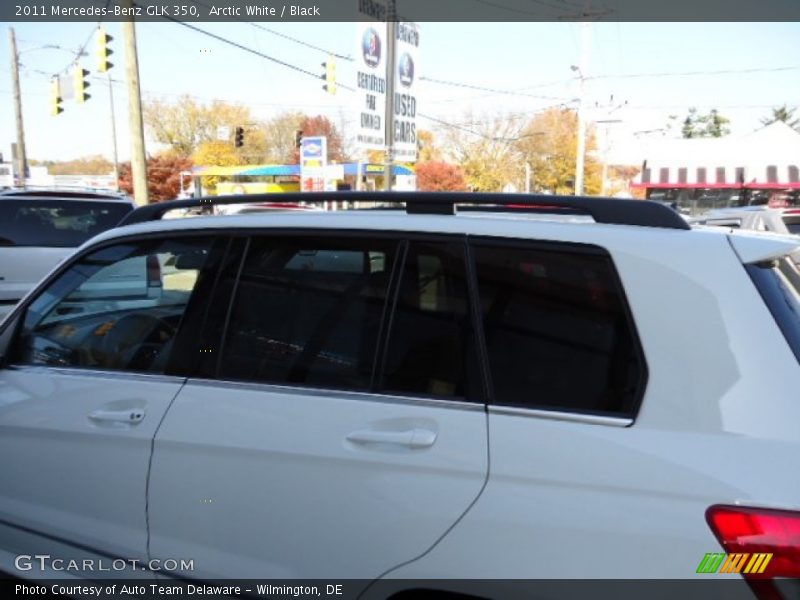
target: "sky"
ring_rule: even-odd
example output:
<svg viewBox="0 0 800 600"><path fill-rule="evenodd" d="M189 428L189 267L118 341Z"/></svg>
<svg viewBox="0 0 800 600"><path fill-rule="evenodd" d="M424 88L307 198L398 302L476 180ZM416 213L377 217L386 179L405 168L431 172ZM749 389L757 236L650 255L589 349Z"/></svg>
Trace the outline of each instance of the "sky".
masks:
<svg viewBox="0 0 800 600"><path fill-rule="evenodd" d="M608 121L599 127L607 133L611 162L641 163L641 148L661 136L676 134L662 131L672 114L682 120L691 106L704 113L714 107L731 120L732 134L745 134L757 129L775 106L800 107L800 23L558 23L432 23L420 23L418 112L455 125L466 123L468 112L479 120L500 113L532 115L550 106L574 106L581 93L579 78L571 66L580 65L583 35L588 41L583 66L583 96L589 121ZM338 127L351 130L357 113L356 94L341 89L335 96L322 91L322 81L226 44L176 23L136 23L142 98L173 100L186 93L206 102L216 98L247 105L256 118L268 118L288 110L327 115ZM65 112L56 117L49 115L49 82L51 74L69 72L78 48L87 43L83 67L94 71L94 23L15 23L20 59L24 123L28 157L40 160L66 160L89 155L112 155L110 104L107 81L91 79L90 98L84 105L64 101ZM356 55L356 23L197 23L197 27L320 75L328 51L350 57ZM121 29L118 22L103 25L112 37L114 101L120 160L129 159L128 111ZM0 42L0 151L8 158L15 134L9 48L5 31ZM337 81L355 86L354 62L337 60ZM417 127L435 130L442 127L420 116ZM289 36L322 49L310 48L281 36ZM148 139L147 150L154 153L159 147ZM40 49L44 45L57 45L64 49Z"/></svg>

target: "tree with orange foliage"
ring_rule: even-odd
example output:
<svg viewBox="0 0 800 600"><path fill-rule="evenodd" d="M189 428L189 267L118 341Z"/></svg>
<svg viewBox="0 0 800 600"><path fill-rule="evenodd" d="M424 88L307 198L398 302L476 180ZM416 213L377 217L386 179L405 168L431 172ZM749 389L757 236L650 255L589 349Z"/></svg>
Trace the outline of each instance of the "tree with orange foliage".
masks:
<svg viewBox="0 0 800 600"><path fill-rule="evenodd" d="M166 155L150 157L147 161L147 173L149 197L151 202L157 202L175 199L181 190L180 177L181 171L190 171L192 166L192 161L187 158ZM131 167L129 162L120 165L120 176L119 181L120 189L133 197L133 189Z"/></svg>
<svg viewBox="0 0 800 600"><path fill-rule="evenodd" d="M303 137L310 137L323 136L327 138L328 161L333 162L342 163L347 161L347 157L344 151L342 138L335 125L325 116L318 115L313 117L305 117L298 128L303 132ZM293 164L299 164L299 149L295 149L293 156Z"/></svg>
<svg viewBox="0 0 800 600"><path fill-rule="evenodd" d="M427 161L417 163L416 169L417 187L418 191L467 191L467 186L462 168L461 167L443 162L439 161Z"/></svg>

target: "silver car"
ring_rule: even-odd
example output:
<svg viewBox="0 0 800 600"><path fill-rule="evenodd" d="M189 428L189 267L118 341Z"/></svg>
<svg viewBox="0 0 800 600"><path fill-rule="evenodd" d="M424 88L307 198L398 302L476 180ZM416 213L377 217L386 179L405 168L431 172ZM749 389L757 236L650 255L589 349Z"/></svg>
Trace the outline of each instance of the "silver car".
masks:
<svg viewBox="0 0 800 600"><path fill-rule="evenodd" d="M84 242L99 233L117 225L135 206L130 198L120 194L69 190L13 190L0 193L0 320L4 317L25 294L60 262Z"/></svg>

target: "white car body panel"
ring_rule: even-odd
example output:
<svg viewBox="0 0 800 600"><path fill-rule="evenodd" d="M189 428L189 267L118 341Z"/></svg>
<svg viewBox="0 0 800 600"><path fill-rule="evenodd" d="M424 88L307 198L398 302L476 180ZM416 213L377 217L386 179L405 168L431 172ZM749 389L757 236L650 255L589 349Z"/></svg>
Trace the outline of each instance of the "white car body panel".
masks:
<svg viewBox="0 0 800 600"><path fill-rule="evenodd" d="M45 536L51 536L120 557L145 560L147 533L145 503L147 478L152 440L159 423L183 382L181 378L155 377L117 373L83 372L76 369L55 369L44 366L0 370L0 456L4 457L3 478L16 484L0 486L0 523L25 529L15 531L14 536L17 552L23 554L40 554L49 544ZM129 411L142 412L144 418L135 425L92 418L99 411ZM15 572L9 565L0 565L0 570Z"/></svg>
<svg viewBox="0 0 800 600"><path fill-rule="evenodd" d="M455 523L481 491L487 474L486 415L482 405L402 399L364 394L311 391L274 386L190 381L176 399L156 436L150 485L151 550L153 557L184 556L195 558L195 577L370 579L425 552ZM364 432L433 432L436 440L429 446L414 447L401 443L361 443L348 440L348 435Z"/></svg>

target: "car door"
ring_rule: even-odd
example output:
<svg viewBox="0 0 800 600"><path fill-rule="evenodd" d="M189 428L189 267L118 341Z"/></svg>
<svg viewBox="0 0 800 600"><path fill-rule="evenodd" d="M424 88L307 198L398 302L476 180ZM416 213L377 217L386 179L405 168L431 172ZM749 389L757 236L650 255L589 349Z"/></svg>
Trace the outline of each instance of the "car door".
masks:
<svg viewBox="0 0 800 600"><path fill-rule="evenodd" d="M193 292L203 274L211 246L210 237L117 242L84 254L50 281L14 321L20 325L0 372L0 471L4 475L0 493L0 552L6 561L16 554L50 554L54 560L110 559L147 560L146 487L153 435L185 379L167 372L171 350L180 338L186 308L202 298ZM4 561L0 568L15 573L15 567ZM131 570L117 561L115 570Z"/></svg>
<svg viewBox="0 0 800 600"><path fill-rule="evenodd" d="M466 280L463 240L405 241L401 238L336 234L315 236L290 233L253 237L241 262L227 266L203 340L208 356L178 395L156 436L148 499L152 558L186 556L194 558L194 578L374 578L426 552L454 525L480 493L487 475L487 429Z"/></svg>

